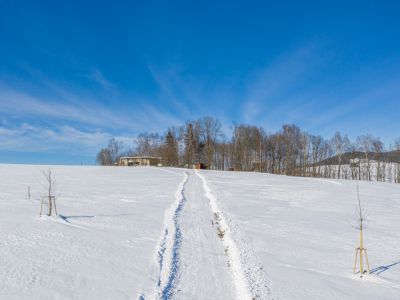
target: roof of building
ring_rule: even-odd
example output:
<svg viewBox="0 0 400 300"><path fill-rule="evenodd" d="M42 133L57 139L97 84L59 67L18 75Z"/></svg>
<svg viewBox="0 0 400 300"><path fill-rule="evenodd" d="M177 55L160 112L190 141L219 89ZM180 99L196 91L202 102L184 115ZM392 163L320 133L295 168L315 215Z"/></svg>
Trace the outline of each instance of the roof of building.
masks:
<svg viewBox="0 0 400 300"><path fill-rule="evenodd" d="M147 156L128 156L124 157L119 158L121 159L162 159L161 157Z"/></svg>

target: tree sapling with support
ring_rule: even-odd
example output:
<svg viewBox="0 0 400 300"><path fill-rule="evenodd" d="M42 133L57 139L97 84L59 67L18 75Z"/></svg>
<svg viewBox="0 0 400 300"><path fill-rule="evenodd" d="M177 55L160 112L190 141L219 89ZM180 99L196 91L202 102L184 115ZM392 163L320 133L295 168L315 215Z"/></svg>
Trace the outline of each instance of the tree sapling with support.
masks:
<svg viewBox="0 0 400 300"><path fill-rule="evenodd" d="M357 212L359 225L360 235L360 245L355 250L355 259L353 272L356 273L358 254L359 256L359 273L361 276L361 278L364 273L366 273L370 274L370 269L367 254L367 250L363 245L363 223L365 219L364 216L359 193L359 187L357 182L358 207L358 208ZM367 264L367 270L364 270L364 262L363 255L365 255L365 259Z"/></svg>

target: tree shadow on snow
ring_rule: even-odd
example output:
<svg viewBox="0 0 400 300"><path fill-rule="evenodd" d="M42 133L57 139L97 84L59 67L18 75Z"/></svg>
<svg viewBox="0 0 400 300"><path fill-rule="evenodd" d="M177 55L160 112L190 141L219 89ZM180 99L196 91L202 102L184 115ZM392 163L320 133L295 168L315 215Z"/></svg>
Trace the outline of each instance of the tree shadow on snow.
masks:
<svg viewBox="0 0 400 300"><path fill-rule="evenodd" d="M397 265L400 265L400 260L395 262L394 262L388 265L384 265L377 267L373 269L372 269L370 273L373 274L379 275L384 272L392 268Z"/></svg>
<svg viewBox="0 0 400 300"><path fill-rule="evenodd" d="M93 218L96 216L88 216L90 215L86 216L65 216L60 214L59 217L65 221L65 222L70 223L71 223L70 220L70 219L79 218Z"/></svg>
<svg viewBox="0 0 400 300"><path fill-rule="evenodd" d="M97 217L116 217L134 215L132 214L108 214L90 215L75 215L69 216L61 215L60 213L59 217L63 219L65 222L70 223L71 223L71 219L89 219Z"/></svg>

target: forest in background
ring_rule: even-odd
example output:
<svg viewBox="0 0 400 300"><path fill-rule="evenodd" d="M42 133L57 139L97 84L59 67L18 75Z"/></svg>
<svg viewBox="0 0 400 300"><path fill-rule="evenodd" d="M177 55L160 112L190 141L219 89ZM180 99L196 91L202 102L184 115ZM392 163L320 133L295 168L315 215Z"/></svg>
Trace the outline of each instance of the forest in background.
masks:
<svg viewBox="0 0 400 300"><path fill-rule="evenodd" d="M373 180L400 183L400 137L387 149L379 138L369 134L360 135L352 142L346 134L336 132L332 138L328 139L304 131L294 124L286 124L276 132L267 132L264 128L245 124L233 125L231 135L227 136L223 133L220 121L212 117L203 117L196 120L188 121L182 126L168 128L164 134L143 132L133 139L134 147L127 149L122 142L112 137L107 146L99 151L96 158L97 164L109 166L117 164L120 157L127 156L148 156L161 157L164 161L166 166L177 167L191 167L196 163L202 163L207 169L239 171L254 171L293 176L363 180Z"/></svg>

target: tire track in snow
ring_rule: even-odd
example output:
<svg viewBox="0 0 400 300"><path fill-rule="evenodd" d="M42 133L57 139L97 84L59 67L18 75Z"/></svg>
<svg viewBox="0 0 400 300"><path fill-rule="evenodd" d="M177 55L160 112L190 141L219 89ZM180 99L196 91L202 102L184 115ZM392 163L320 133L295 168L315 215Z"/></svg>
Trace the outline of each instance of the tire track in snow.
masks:
<svg viewBox="0 0 400 300"><path fill-rule="evenodd" d="M171 207L166 211L164 219L164 230L158 247L157 254L159 272L156 290L153 295L150 296L150 299L160 299L165 300L170 299L174 295L179 278L180 256L180 251L182 240L182 235L179 220L186 201L184 194L185 185L188 180L189 176L188 172L185 172L183 180L181 181L175 194L175 201ZM147 295L141 294L138 300L145 300Z"/></svg>
<svg viewBox="0 0 400 300"><path fill-rule="evenodd" d="M202 180L194 174L190 176L185 188L185 196L187 200L184 211L180 219L182 234L183 232L180 262L180 278L173 298L177 300L202 299L212 299L217 300L236 299L235 286L225 250L220 238L216 233L216 225L212 223L213 214L208 199L205 195Z"/></svg>
<svg viewBox="0 0 400 300"><path fill-rule="evenodd" d="M250 248L244 241L238 242L233 233L233 225L229 226L229 220L219 208L217 204L217 200L207 183L206 178L196 170L195 172L197 176L201 178L205 192L206 197L209 199L209 203L218 225L218 233L226 250L225 250L230 268L231 268L235 286L237 299L243 300L264 299L273 299L271 293L270 284L264 271L260 264L258 262L253 252Z"/></svg>

